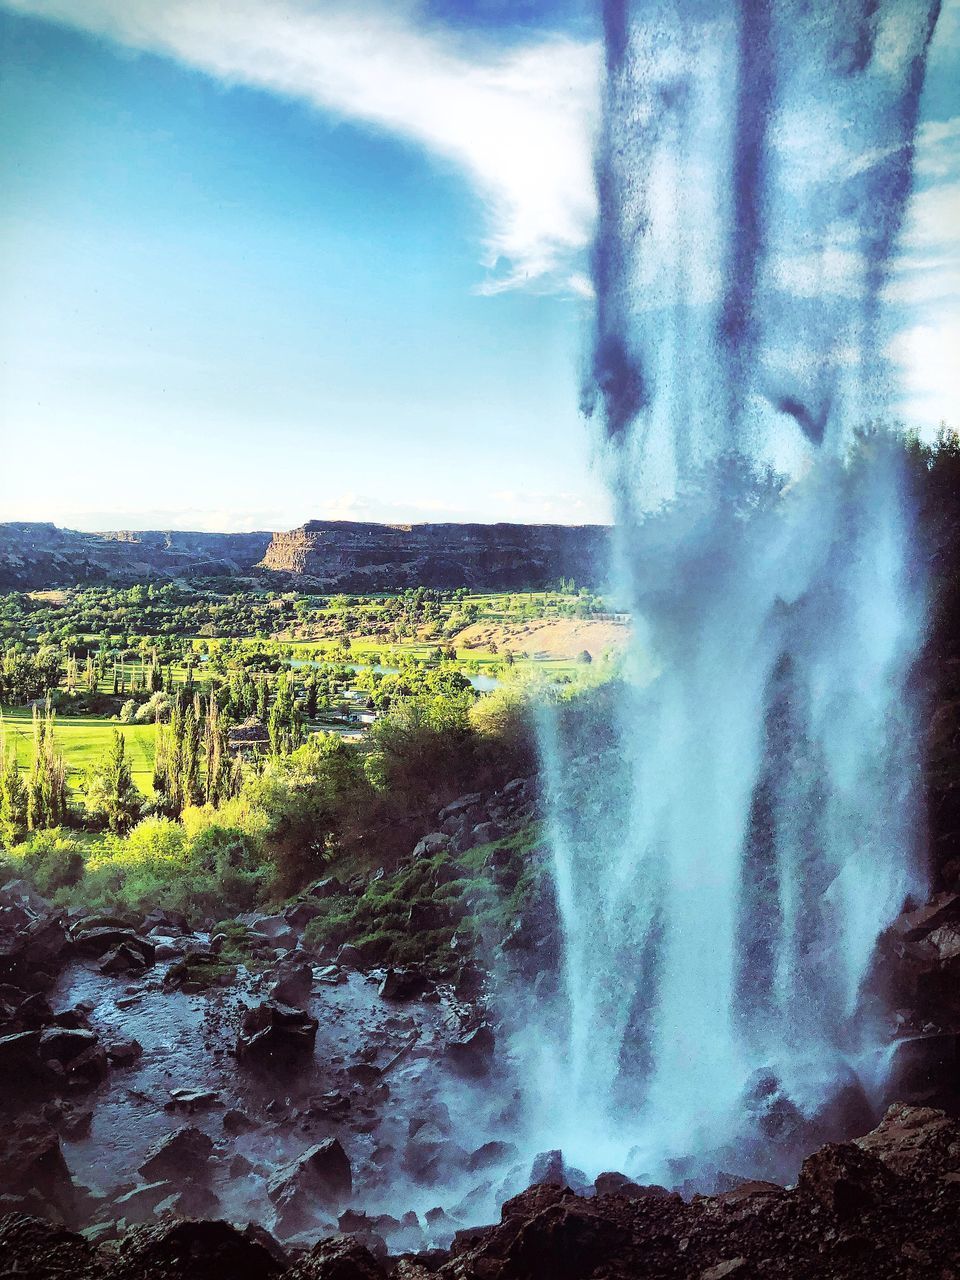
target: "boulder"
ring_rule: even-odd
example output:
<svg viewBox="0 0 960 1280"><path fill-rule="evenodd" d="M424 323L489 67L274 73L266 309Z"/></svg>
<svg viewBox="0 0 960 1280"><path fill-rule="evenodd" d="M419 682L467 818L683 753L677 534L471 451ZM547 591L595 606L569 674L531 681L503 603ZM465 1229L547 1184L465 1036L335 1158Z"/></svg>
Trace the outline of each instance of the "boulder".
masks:
<svg viewBox="0 0 960 1280"><path fill-rule="evenodd" d="M167 1135L154 1145L139 1166L139 1172L149 1179L193 1179L204 1175L208 1170L208 1162L213 1149L213 1143L209 1136L193 1126L185 1126Z"/></svg>
<svg viewBox="0 0 960 1280"><path fill-rule="evenodd" d="M475 1172L493 1167L504 1165L515 1160L519 1153L517 1147L512 1143L494 1140L486 1143L472 1152L468 1158L466 1167L469 1172Z"/></svg>
<svg viewBox="0 0 960 1280"><path fill-rule="evenodd" d="M387 1273L369 1248L351 1235L340 1234L317 1242L298 1270L305 1280L386 1280Z"/></svg>
<svg viewBox="0 0 960 1280"><path fill-rule="evenodd" d="M445 1057L449 1064L457 1073L468 1076L483 1076L489 1071L492 1063L496 1043L494 1031L489 1025L484 1023L457 1040L452 1041L447 1045Z"/></svg>
<svg viewBox="0 0 960 1280"><path fill-rule="evenodd" d="M876 1158L896 1175L907 1176L923 1171L930 1173L960 1171L960 1122L941 1111L933 1108L895 1103L889 1107L879 1125L869 1133L855 1141L855 1146Z"/></svg>
<svg viewBox="0 0 960 1280"><path fill-rule="evenodd" d="M438 815L438 820L441 824L449 819L460 817L481 804L482 796L480 792L466 794L455 800L443 808Z"/></svg>
<svg viewBox="0 0 960 1280"><path fill-rule="evenodd" d="M247 1010L243 1015L237 1047L238 1056L242 1059L255 1059L262 1062L276 1062L280 1064L300 1058L312 1051L319 1024L317 1019L312 1017L301 1009L274 1001L266 1001Z"/></svg>
<svg viewBox="0 0 960 1280"><path fill-rule="evenodd" d="M76 948L80 954L93 957L102 957L122 949L124 954L132 954L143 968L154 963L155 955L154 945L151 941L137 934L134 929L119 925L107 924L94 927L74 927L73 935Z"/></svg>
<svg viewBox="0 0 960 1280"><path fill-rule="evenodd" d="M849 1219L880 1204L892 1187L893 1178L882 1162L874 1155L860 1146L851 1144L829 1144L806 1159L802 1166L797 1185L801 1193L811 1196L837 1217Z"/></svg>
<svg viewBox="0 0 960 1280"><path fill-rule="evenodd" d="M401 968L389 968L381 982L378 993L382 999L402 1002L416 999L422 996L429 986L429 981L419 966L408 966Z"/></svg>
<svg viewBox="0 0 960 1280"><path fill-rule="evenodd" d="M450 847L451 841L450 835L440 831L434 831L422 837L414 848L412 856L416 859L432 856Z"/></svg>
<svg viewBox="0 0 960 1280"><path fill-rule="evenodd" d="M504 833L499 825L489 820L475 825L461 842L463 849L470 849L496 841L502 838Z"/></svg>
<svg viewBox="0 0 960 1280"><path fill-rule="evenodd" d="M283 917L290 926L299 931L303 930L312 920L323 913L323 908L314 902L301 901L287 908L283 913Z"/></svg>
<svg viewBox="0 0 960 1280"><path fill-rule="evenodd" d="M282 970L278 979L270 988L270 996L281 1004L289 1006L303 1006L308 1002L312 992L314 979L313 966L307 963L286 967Z"/></svg>
<svg viewBox="0 0 960 1280"><path fill-rule="evenodd" d="M115 1270L118 1276L188 1277L192 1280L271 1280L283 1270L272 1253L255 1235L244 1232L226 1221L194 1221L170 1220L157 1225L141 1227L127 1233L117 1249Z"/></svg>
<svg viewBox="0 0 960 1280"><path fill-rule="evenodd" d="M334 876L330 876L317 882L307 890L309 896L320 899L324 899L342 894L345 888L341 881Z"/></svg>
<svg viewBox="0 0 960 1280"><path fill-rule="evenodd" d="M315 1204L330 1209L341 1209L349 1200L353 1187L350 1161L338 1139L330 1138L308 1149L304 1154L276 1171L267 1184L268 1196L277 1207L278 1215L285 1217L307 1211Z"/></svg>
<svg viewBox="0 0 960 1280"><path fill-rule="evenodd" d="M37 1195L63 1212L70 1212L73 1208L75 1193L71 1176L63 1156L58 1135L46 1121L27 1118L15 1122L7 1127L0 1139L0 1192L18 1195L29 1193Z"/></svg>

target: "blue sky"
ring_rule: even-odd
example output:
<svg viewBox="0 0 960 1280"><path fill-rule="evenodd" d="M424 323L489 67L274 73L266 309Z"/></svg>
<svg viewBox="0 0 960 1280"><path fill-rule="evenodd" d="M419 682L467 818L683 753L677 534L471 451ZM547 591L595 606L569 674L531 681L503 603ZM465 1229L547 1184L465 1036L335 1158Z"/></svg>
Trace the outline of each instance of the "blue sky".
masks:
<svg viewBox="0 0 960 1280"><path fill-rule="evenodd" d="M592 462L591 431L578 416L579 374L591 315L585 261L593 213L589 147L596 122L599 49L594 5L587 0L356 0L351 4L297 0L0 0L0 360L4 465L0 477L0 519L50 519L77 527L287 528L310 518L603 521L610 509ZM931 70L921 192L899 288L906 316L893 354L905 366L906 411L929 422L951 412L956 387L947 372L955 329L958 257L941 232L958 207L957 2L952 0Z"/></svg>

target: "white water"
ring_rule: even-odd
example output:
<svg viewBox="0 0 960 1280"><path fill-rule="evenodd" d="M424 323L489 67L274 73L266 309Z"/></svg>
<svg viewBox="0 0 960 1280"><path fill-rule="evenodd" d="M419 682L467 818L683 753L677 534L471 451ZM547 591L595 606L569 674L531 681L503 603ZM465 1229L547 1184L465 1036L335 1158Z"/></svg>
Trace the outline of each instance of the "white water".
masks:
<svg viewBox="0 0 960 1280"><path fill-rule="evenodd" d="M649 685L628 681L614 703L593 718L545 718L542 743L550 796L551 838L565 949L563 989L540 1025L534 1127L546 1145L562 1145L575 1163L669 1177L668 1159L689 1155L706 1162L748 1138L748 1081L758 1072L774 1073L784 1093L809 1114L860 1064L874 1064L886 1034L879 1005L861 990L878 935L922 883L917 804L917 717L908 681L923 633L923 595L898 447L882 434L851 450L859 428L886 408L881 291L907 194L923 61L937 11L933 1L676 3L607 6L608 83L598 168L602 216L596 250L597 328L594 382L618 513L620 585L638 620L634 643L661 671Z"/></svg>

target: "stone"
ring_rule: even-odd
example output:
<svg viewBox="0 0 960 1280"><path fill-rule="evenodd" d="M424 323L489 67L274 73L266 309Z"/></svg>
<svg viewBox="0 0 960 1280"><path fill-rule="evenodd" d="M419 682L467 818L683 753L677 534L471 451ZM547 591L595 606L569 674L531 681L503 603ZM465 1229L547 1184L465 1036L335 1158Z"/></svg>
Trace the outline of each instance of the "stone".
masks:
<svg viewBox="0 0 960 1280"><path fill-rule="evenodd" d="M414 859L430 857L449 848L451 843L450 835L440 831L434 831L421 838L415 847L412 855Z"/></svg>
<svg viewBox="0 0 960 1280"><path fill-rule="evenodd" d="M336 965L342 968L349 969L360 969L363 963L361 954L358 948L351 944L344 944L339 949L335 957Z"/></svg>
<svg viewBox="0 0 960 1280"><path fill-rule="evenodd" d="M270 986L270 994L273 999L288 1006L303 1006L308 1002L312 992L314 977L312 965L305 963L284 969L279 979Z"/></svg>
<svg viewBox="0 0 960 1280"><path fill-rule="evenodd" d="M491 843L502 838L504 833L501 827L496 823L488 821L474 825L464 843L464 848L468 849Z"/></svg>
<svg viewBox="0 0 960 1280"><path fill-rule="evenodd" d="M423 995L429 983L422 970L416 966L409 966L402 968L389 968L381 982L378 993L382 999L396 1001L406 1001L416 999Z"/></svg>
<svg viewBox="0 0 960 1280"><path fill-rule="evenodd" d="M268 1181L267 1192L270 1199L277 1207L279 1215L289 1220L292 1212L296 1219L315 1204L332 1209L339 1209L345 1205L352 1193L353 1185L350 1161L338 1139L330 1138L310 1148L301 1156L278 1169Z"/></svg>
<svg viewBox="0 0 960 1280"><path fill-rule="evenodd" d="M802 1193L812 1196L837 1217L849 1219L864 1211L877 1205L891 1189L892 1176L876 1156L856 1145L852 1144L828 1144L806 1159L802 1165L797 1185Z"/></svg>
<svg viewBox="0 0 960 1280"><path fill-rule="evenodd" d="M186 1126L167 1135L154 1145L139 1166L139 1172L149 1178L193 1179L207 1173L209 1158L213 1150L213 1143L209 1136L193 1126Z"/></svg>
<svg viewBox="0 0 960 1280"><path fill-rule="evenodd" d="M242 1059L255 1059L261 1062L283 1064L303 1057L312 1051L319 1024L317 1020L300 1009L274 1001L266 1001L247 1010L243 1016L237 1046L238 1056Z"/></svg>
<svg viewBox="0 0 960 1280"><path fill-rule="evenodd" d="M115 1066L129 1066L139 1060L143 1053L142 1045L136 1040L131 1038L115 1040L111 1042L105 1047L109 1061Z"/></svg>
<svg viewBox="0 0 960 1280"><path fill-rule="evenodd" d="M257 1127L256 1122L246 1113L238 1108L231 1108L224 1113L222 1120L223 1127L226 1132L234 1135L247 1132Z"/></svg>
<svg viewBox="0 0 960 1280"><path fill-rule="evenodd" d="M194 1221L172 1220L153 1226L139 1227L125 1236L117 1249L117 1275L188 1277L192 1280L270 1280L281 1273L282 1268L270 1251L260 1240L223 1221Z"/></svg>
<svg viewBox="0 0 960 1280"><path fill-rule="evenodd" d="M28 1118L13 1122L0 1137L0 1191L16 1195L36 1194L66 1213L73 1209L75 1191L70 1173L63 1156L58 1135L47 1122Z"/></svg>
<svg viewBox="0 0 960 1280"><path fill-rule="evenodd" d="M448 1043L445 1056L452 1068L460 1074L471 1076L483 1076L489 1071L492 1061L495 1048L495 1036L492 1028L485 1022L461 1038Z"/></svg>
<svg viewBox="0 0 960 1280"><path fill-rule="evenodd" d="M283 916L287 923L293 928L300 930L304 929L309 923L323 913L323 908L315 903L302 901L295 904L284 911Z"/></svg>
<svg viewBox="0 0 960 1280"><path fill-rule="evenodd" d="M472 1152L468 1158L466 1167L469 1172L474 1172L496 1166L505 1164L516 1159L519 1153L517 1147L512 1143L494 1140L486 1143Z"/></svg>
<svg viewBox="0 0 960 1280"><path fill-rule="evenodd" d="M337 877L331 876L317 882L307 890L308 895L315 898L322 899L340 895L345 891L345 887Z"/></svg>
<svg viewBox="0 0 960 1280"><path fill-rule="evenodd" d="M700 1280L726 1280L733 1277L745 1277L750 1265L744 1257L735 1257L718 1263L703 1270L700 1274Z"/></svg>
<svg viewBox="0 0 960 1280"><path fill-rule="evenodd" d="M302 1268L304 1280L386 1280L387 1273L369 1248L352 1236L341 1234L316 1242Z"/></svg>

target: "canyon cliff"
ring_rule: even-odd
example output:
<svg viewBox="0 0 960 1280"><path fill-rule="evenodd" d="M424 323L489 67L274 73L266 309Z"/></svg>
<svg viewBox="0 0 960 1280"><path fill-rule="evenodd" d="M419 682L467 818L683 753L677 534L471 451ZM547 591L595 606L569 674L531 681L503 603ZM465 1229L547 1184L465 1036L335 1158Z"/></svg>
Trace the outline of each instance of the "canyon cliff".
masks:
<svg viewBox="0 0 960 1280"><path fill-rule="evenodd" d="M463 586L493 590L543 588L566 576L586 585L600 585L611 533L605 526L494 524L449 524L390 525L346 521L312 521L288 533L218 533L171 531L80 532L45 523L0 523L0 589L34 590L97 583L119 585L161 578L255 577L272 585L312 587L327 591L384 591L416 586L451 589Z"/></svg>

